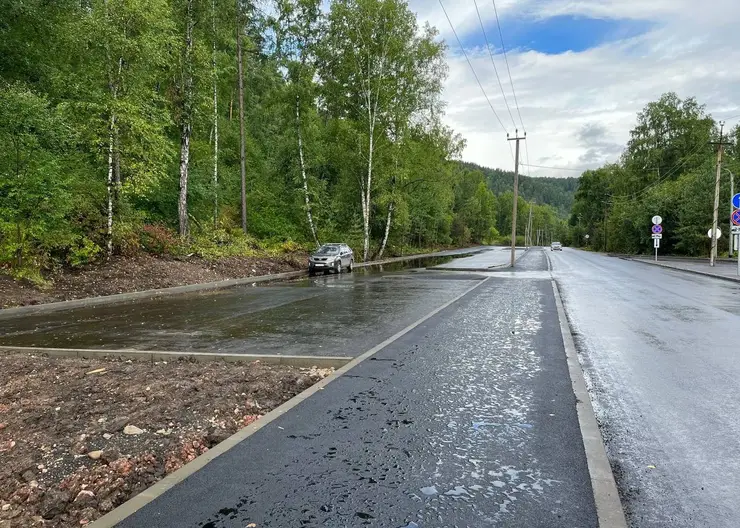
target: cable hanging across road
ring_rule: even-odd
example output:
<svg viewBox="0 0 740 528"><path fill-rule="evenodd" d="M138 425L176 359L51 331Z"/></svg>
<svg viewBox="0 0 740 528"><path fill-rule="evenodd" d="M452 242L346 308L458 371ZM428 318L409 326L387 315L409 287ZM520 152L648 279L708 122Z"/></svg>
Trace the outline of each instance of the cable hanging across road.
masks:
<svg viewBox="0 0 740 528"><path fill-rule="evenodd" d="M486 92L482 85L473 65L468 56L461 42L445 8L441 0L438 0L453 33L464 56L474 76L477 83L494 115L504 131L508 133L506 127L495 110Z"/></svg>
<svg viewBox="0 0 740 528"><path fill-rule="evenodd" d="M493 52L490 45L484 26L477 3L477 0L474 0L474 4L486 45L490 58L502 96L513 125L516 130L517 127L516 122L511 111L497 68L494 61Z"/></svg>
<svg viewBox="0 0 740 528"><path fill-rule="evenodd" d="M505 47L503 35L495 1L496 0L492 0L493 5L498 29L501 41L502 49L508 73L516 107L520 122L522 126L522 130L526 132L526 128L523 122L517 98L515 89L514 88L513 77L512 77Z"/></svg>

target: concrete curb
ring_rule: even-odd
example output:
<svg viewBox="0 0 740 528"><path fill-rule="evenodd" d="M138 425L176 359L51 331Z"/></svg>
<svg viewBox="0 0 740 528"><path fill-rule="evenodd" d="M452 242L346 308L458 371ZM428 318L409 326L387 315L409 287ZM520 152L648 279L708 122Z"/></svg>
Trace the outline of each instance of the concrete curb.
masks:
<svg viewBox="0 0 740 528"><path fill-rule="evenodd" d="M0 318L70 309L82 307L89 307L124 302L146 298L153 298L179 294L214 290L249 284L285 280L308 276L307 270L300 270L275 274L240 278L206 283L191 284L166 288L133 292L47 303L35 305L0 309ZM453 256L447 252L430 253L397 257L376 261L355 264L355 268L360 268L393 263L422 258ZM474 254L483 250L477 248L471 248L470 253Z"/></svg>
<svg viewBox="0 0 740 528"><path fill-rule="evenodd" d="M598 518L599 528L628 528L616 484L594 412L564 308L559 289L553 278L552 285L555 298L573 391L576 397L576 408L585 451Z"/></svg>
<svg viewBox="0 0 740 528"><path fill-rule="evenodd" d="M112 304L145 298L153 298L186 293L214 290L248 284L290 279L307 275L307 271L294 271L276 274L250 277L206 283L191 284L162 289L148 290L64 301L28 306L0 309L0 318L70 309L81 307L90 307L108 304Z"/></svg>
<svg viewBox="0 0 740 528"><path fill-rule="evenodd" d="M0 356L18 353L47 355L56 357L95 358L115 357L151 361L172 361L182 358L205 362L209 361L248 362L259 361L265 364L290 366L300 368L316 367L321 368L340 368L352 361L353 357L313 356L254 354L234 354L191 352L147 351L128 349L115 350L95 349L76 349L28 347L0 346Z"/></svg>
<svg viewBox="0 0 740 528"><path fill-rule="evenodd" d="M738 283L740 283L740 277L731 277L719 275L701 271L682 268L659 262L654 262L643 260L644 259L627 258L626 260L656 267L684 272L727 281Z"/></svg>
<svg viewBox="0 0 740 528"><path fill-rule="evenodd" d="M253 423L228 438L194 460L177 470L99 519L88 525L89 528L112 528L175 486L219 456L223 454L261 429L279 417L283 415L358 365L378 352L467 295L488 281L485 279L477 283L456 297L435 309L423 317L351 361L330 375L294 397Z"/></svg>

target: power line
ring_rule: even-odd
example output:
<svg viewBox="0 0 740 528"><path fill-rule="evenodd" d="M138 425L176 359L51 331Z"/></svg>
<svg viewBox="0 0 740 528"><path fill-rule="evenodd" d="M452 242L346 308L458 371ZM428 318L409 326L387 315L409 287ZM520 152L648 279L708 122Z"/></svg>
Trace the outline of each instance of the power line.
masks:
<svg viewBox="0 0 740 528"><path fill-rule="evenodd" d="M494 115L504 131L507 132L506 128L494 108L489 99L469 58L458 36L443 4L441 0L438 0L452 31L469 66L486 100Z"/></svg>
<svg viewBox="0 0 740 528"><path fill-rule="evenodd" d="M481 28L486 44L487 48L496 77L505 103L508 112L512 121L514 128L517 128L516 123L507 100L503 86L496 66L491 48L484 26L477 3L477 0L474 0L475 9L480 23Z"/></svg>
<svg viewBox="0 0 740 528"><path fill-rule="evenodd" d="M643 197L645 195L651 190L667 180L667 179L673 175L680 169L688 163L689 157L696 153L704 145L698 144L689 154L684 157L683 161L671 168L666 175L635 193L617 196L611 196L612 200L632 200Z"/></svg>
<svg viewBox="0 0 740 528"><path fill-rule="evenodd" d="M526 165L527 167L536 168L567 171L584 172L584 170L583 169L573 168L561 167L549 166L535 165L529 164L529 160Z"/></svg>
<svg viewBox="0 0 740 528"><path fill-rule="evenodd" d="M496 0L492 0L493 5L500 37L502 46L502 49L509 77L516 107L520 122L522 126L522 129L526 131L521 115L516 94L508 60L502 32L499 18L495 1Z"/></svg>

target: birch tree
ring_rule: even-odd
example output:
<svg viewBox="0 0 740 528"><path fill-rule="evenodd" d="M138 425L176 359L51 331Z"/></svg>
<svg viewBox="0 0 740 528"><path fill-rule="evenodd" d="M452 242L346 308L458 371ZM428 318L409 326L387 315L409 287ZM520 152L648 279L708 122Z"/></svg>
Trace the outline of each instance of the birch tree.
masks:
<svg viewBox="0 0 740 528"><path fill-rule="evenodd" d="M323 51L321 75L325 85L328 110L339 117L352 119L359 126L363 139L363 156L366 166L363 174L358 176L363 225L363 260L369 259L374 192L380 175L376 175L376 158L389 141L387 132L391 120L405 122L411 119L423 98L419 95L423 90L439 88L427 84L426 71L421 67L420 54L435 49L435 57L443 57L444 47L431 41L432 36L429 31L420 32L415 17L405 2L398 0L340 0L333 3L329 17L329 26Z"/></svg>
<svg viewBox="0 0 740 528"><path fill-rule="evenodd" d="M320 245L313 213L309 186L307 160L305 149L303 115L306 107L314 107L316 98L314 76L316 71L315 62L316 46L320 37L321 0L278 0L278 17L275 25L276 31L276 46L289 88L288 93L295 98L295 135L305 208L308 225L315 244Z"/></svg>
<svg viewBox="0 0 740 528"><path fill-rule="evenodd" d="M179 233L182 238L186 238L189 234L188 199L188 186L190 163L190 147L192 131L194 92L193 62L194 34L195 20L193 6L194 0L185 0L184 11L184 33L182 67L180 86L181 107L180 120L180 150L179 173L179 192L178 205Z"/></svg>

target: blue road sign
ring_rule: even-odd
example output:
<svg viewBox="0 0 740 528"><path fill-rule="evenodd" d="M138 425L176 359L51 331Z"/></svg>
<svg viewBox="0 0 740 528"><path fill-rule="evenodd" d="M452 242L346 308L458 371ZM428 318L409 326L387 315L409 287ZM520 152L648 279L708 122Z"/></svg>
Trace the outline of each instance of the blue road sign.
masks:
<svg viewBox="0 0 740 528"><path fill-rule="evenodd" d="M738 226L740 226L740 210L735 210L732 215L731 218L733 225Z"/></svg>
<svg viewBox="0 0 740 528"><path fill-rule="evenodd" d="M652 228L652 233L657 234L661 234L663 231L663 229L661 225L653 225Z"/></svg>
<svg viewBox="0 0 740 528"><path fill-rule="evenodd" d="M732 198L732 204L735 209L740 209L740 193L736 193Z"/></svg>

